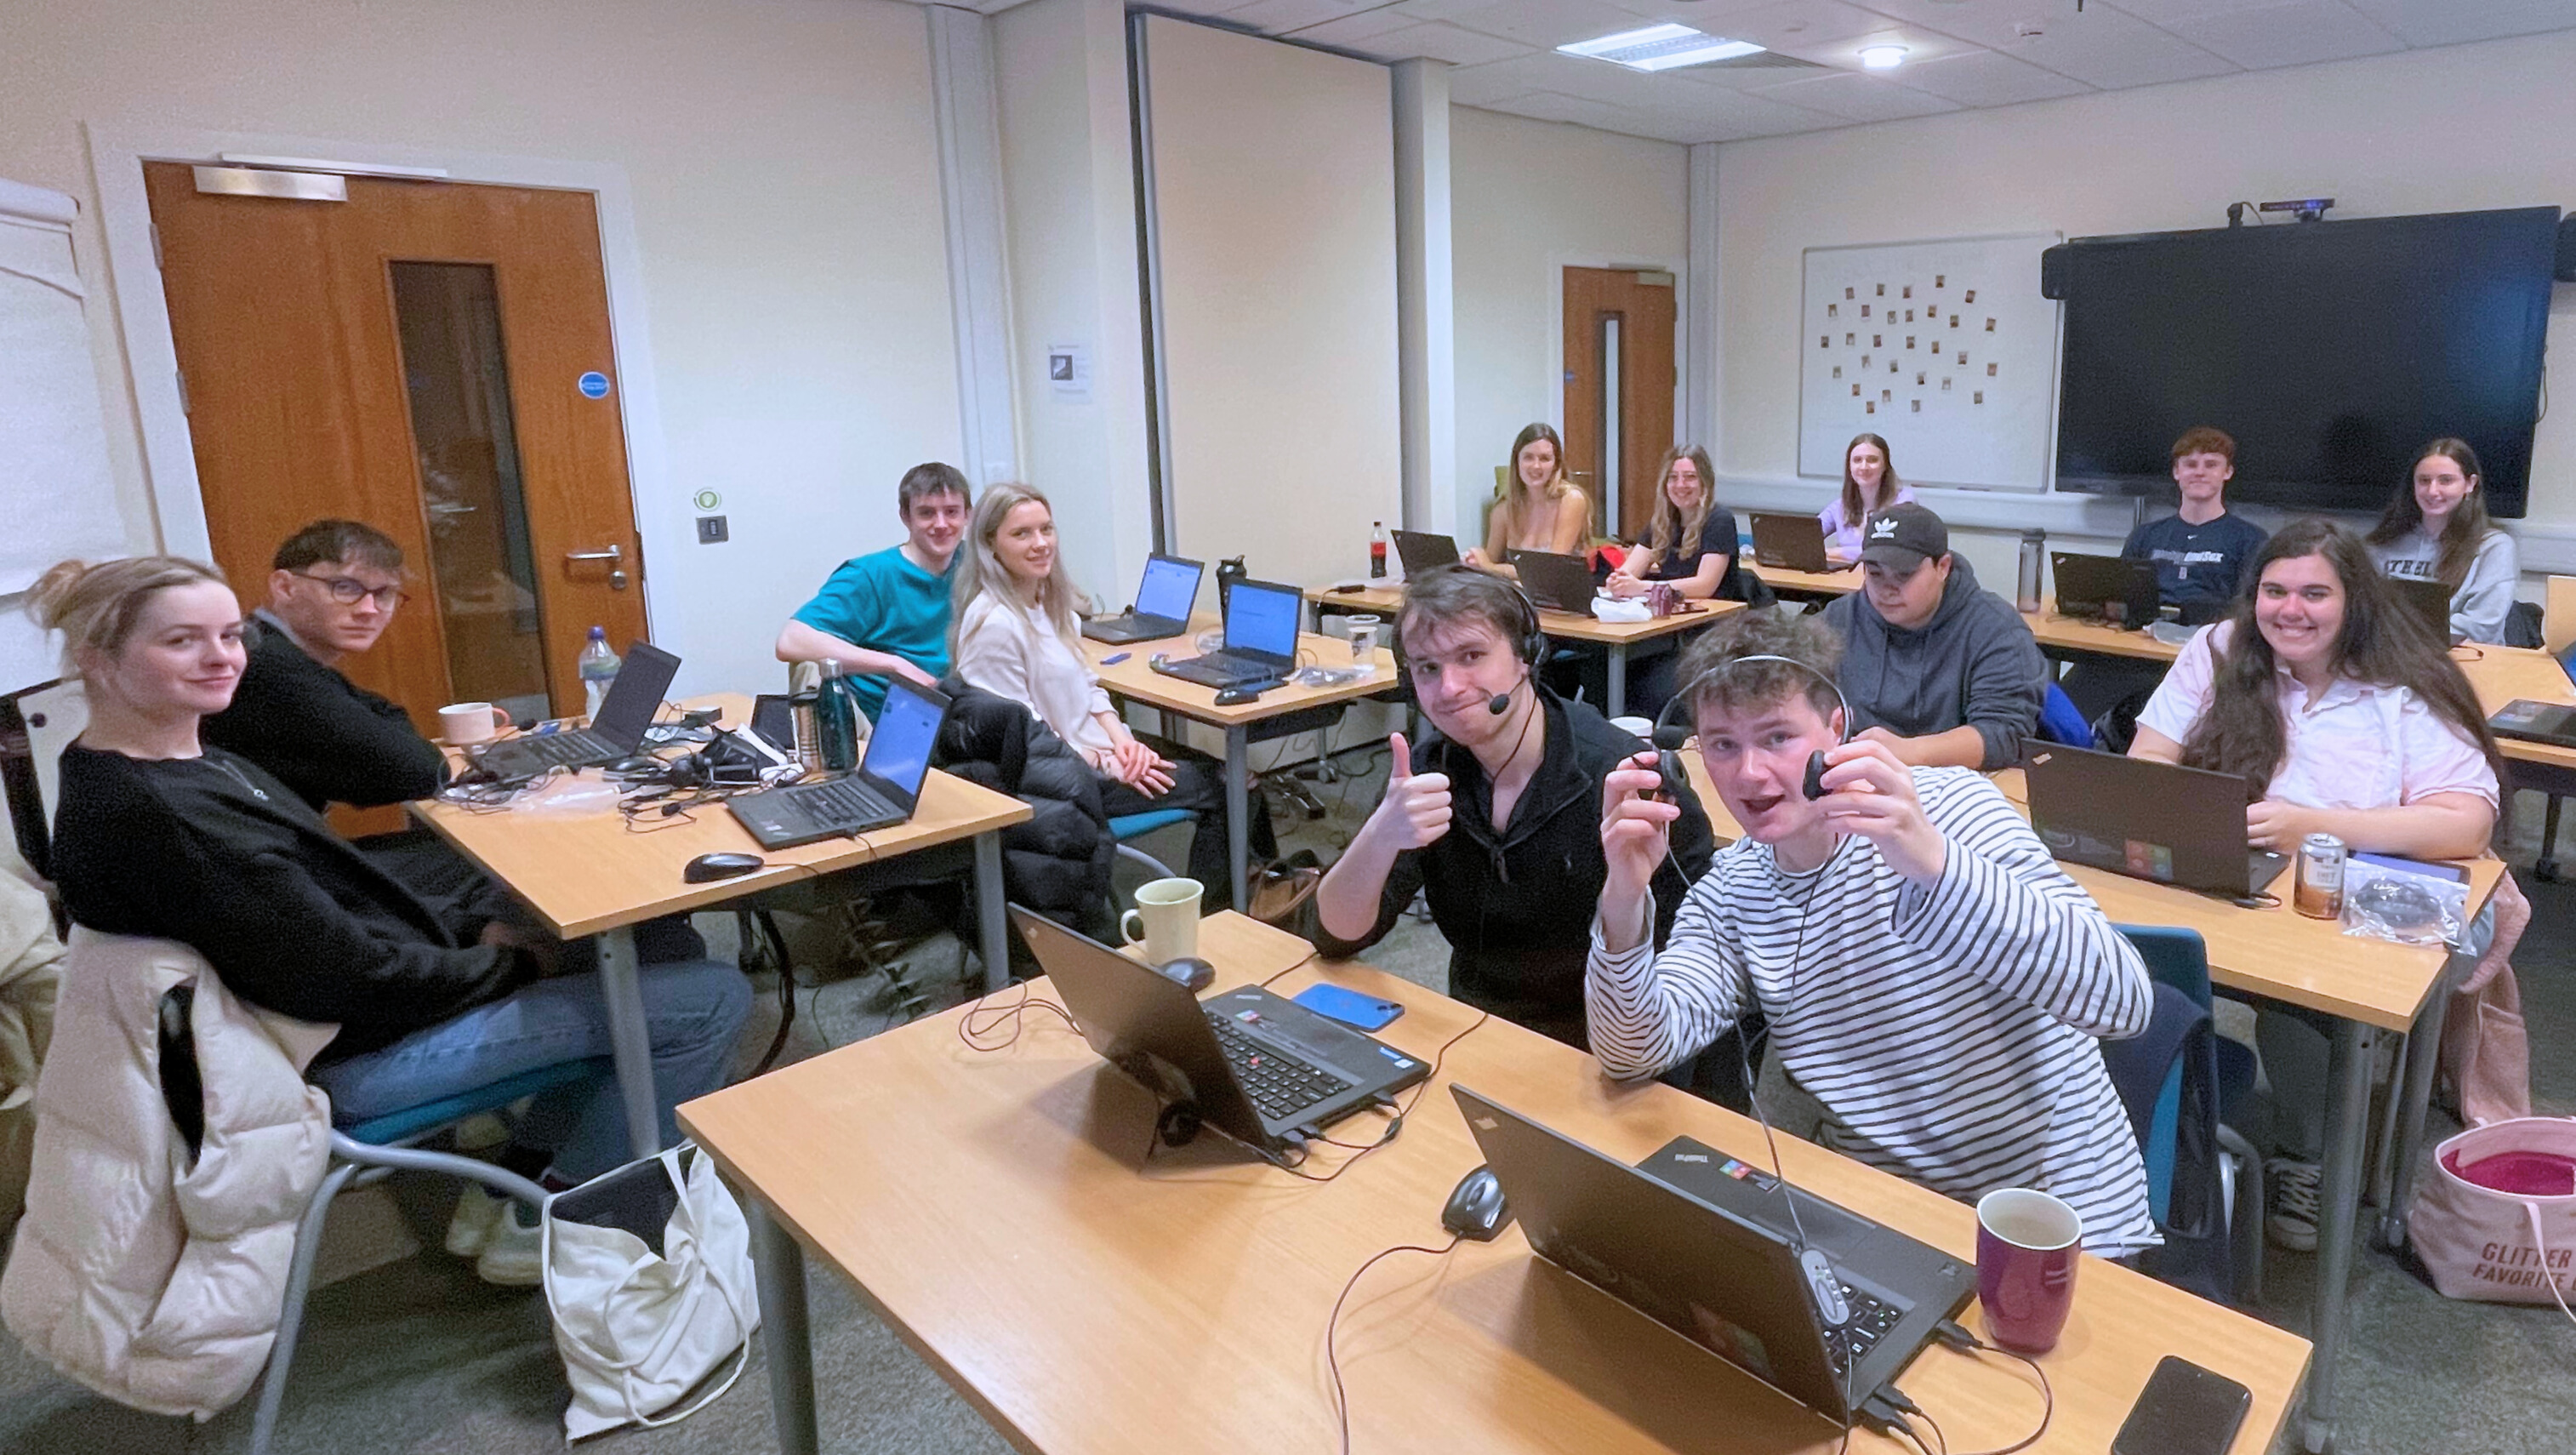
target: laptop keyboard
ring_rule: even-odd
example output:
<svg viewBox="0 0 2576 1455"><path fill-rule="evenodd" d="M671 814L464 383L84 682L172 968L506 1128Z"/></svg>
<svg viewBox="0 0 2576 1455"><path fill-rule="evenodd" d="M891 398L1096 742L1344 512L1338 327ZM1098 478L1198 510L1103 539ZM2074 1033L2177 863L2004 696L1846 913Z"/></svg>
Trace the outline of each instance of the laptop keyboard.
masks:
<svg viewBox="0 0 2576 1455"><path fill-rule="evenodd" d="M1840 1329L1827 1329L1824 1336L1828 1357L1836 1374L1847 1374L1851 1364L1863 1359L1902 1320L1904 1309L1865 1292L1848 1282L1842 1282L1840 1288L1850 1313L1849 1321Z"/></svg>
<svg viewBox="0 0 2576 1455"><path fill-rule="evenodd" d="M536 761L546 765L589 764L604 755L616 755L615 746L586 728L575 731L517 737L509 740L508 758Z"/></svg>
<svg viewBox="0 0 2576 1455"><path fill-rule="evenodd" d="M1238 1080L1263 1116L1272 1121L1292 1121L1305 1111L1351 1088L1355 1083L1330 1070L1250 1039L1229 1017L1210 1011L1207 1017Z"/></svg>
<svg viewBox="0 0 2576 1455"><path fill-rule="evenodd" d="M842 830L877 824L891 817L901 817L897 809L862 781L855 778L841 778L828 781L776 789L763 796L776 801L783 819L801 818L813 830Z"/></svg>

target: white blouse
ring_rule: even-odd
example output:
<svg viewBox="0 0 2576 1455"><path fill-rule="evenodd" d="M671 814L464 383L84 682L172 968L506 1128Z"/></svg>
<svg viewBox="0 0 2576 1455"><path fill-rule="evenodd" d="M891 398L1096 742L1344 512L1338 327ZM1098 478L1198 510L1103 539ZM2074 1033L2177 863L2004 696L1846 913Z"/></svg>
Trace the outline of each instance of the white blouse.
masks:
<svg viewBox="0 0 2576 1455"><path fill-rule="evenodd" d="M954 669L969 684L1028 705L1054 732L1090 760L1114 749L1115 743L1093 715L1112 711L1110 699L1082 654L1061 637L1039 608L1021 606L989 592L971 602L959 627Z"/></svg>

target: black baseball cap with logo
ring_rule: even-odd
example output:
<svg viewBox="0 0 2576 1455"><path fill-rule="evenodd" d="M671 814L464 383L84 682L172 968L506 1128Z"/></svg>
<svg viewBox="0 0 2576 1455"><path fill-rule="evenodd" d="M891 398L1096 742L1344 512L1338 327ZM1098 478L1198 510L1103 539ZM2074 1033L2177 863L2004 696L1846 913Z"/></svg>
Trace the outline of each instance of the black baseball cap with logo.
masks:
<svg viewBox="0 0 2576 1455"><path fill-rule="evenodd" d="M1865 524L1860 559L1910 575L1926 560L1948 553L1946 526L1939 516L1925 507L1911 502L1896 504L1869 516Z"/></svg>

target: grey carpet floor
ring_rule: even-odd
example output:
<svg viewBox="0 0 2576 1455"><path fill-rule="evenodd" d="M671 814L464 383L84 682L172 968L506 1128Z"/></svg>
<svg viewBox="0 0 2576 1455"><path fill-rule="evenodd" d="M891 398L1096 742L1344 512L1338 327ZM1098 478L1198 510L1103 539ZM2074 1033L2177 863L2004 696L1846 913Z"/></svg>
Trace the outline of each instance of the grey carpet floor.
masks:
<svg viewBox="0 0 2576 1455"><path fill-rule="evenodd" d="M395 1181L374 1214L335 1215L331 1262L365 1269L315 1292L275 1449L282 1455L535 1455L561 1449L564 1382L538 1297L486 1287L436 1247L452 1192L433 1180ZM2556 1312L2444 1301L2405 1260L2371 1248L2360 1256L2347 1297L2353 1339L2342 1375L2343 1450L2351 1455L2426 1455L2430 1452L2554 1455L2576 1448L2576 1328ZM844 1282L818 1267L813 1278L814 1337L824 1448L889 1455L995 1455L1010 1448L879 1321ZM10 1339L0 1339L0 1455L245 1451L252 1413L248 1401L201 1428L127 1411L57 1376ZM2524 795L2515 855L2537 914L2516 961L2529 1013L2537 1110L2576 1115L2576 886L2538 885L2527 872L2536 847L2537 799ZM772 1451L766 1370L756 1357L737 1387L707 1410L670 1429L602 1435L585 1447L621 1455ZM788 1055L799 1058L882 1029L900 1019L884 980L869 976L805 989ZM1446 946L1432 927L1407 921L1369 955L1373 963L1434 989L1445 988ZM2261 1317L2305 1333L2314 1260L2273 1249ZM1323 821L1280 823L1286 847L1311 846L1330 856L1375 795L1375 779L1362 779ZM961 952L945 937L911 951L906 961L924 983L955 977ZM745 1037L745 1063L766 1046L777 1017L765 985L762 1007ZM2427 1144L2457 1127L2435 1113Z"/></svg>

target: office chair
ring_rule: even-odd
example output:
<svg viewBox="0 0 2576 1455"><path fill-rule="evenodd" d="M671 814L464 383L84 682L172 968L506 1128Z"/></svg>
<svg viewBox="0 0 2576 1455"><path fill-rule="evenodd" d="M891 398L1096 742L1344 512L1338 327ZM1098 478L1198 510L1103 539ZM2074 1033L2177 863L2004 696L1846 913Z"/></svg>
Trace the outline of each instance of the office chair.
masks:
<svg viewBox="0 0 2576 1455"><path fill-rule="evenodd" d="M2198 1073L2208 1075L2219 1183L2219 1206L2224 1214L2234 1296L2247 1305L2259 1298L2263 1278L2265 1190L2261 1159L2229 1119L2253 1088L2256 1062L2252 1048L2213 1033L2210 1060ZM2197 932L2177 927L2114 925L2138 951L2154 983L2175 990L2206 1013L2213 1005L2205 942ZM2167 1136L2177 1135L2184 1102L2180 1078L2185 1068L2179 1064L2158 1088L2156 1126ZM2106 1064L2119 1043L2104 1042Z"/></svg>

